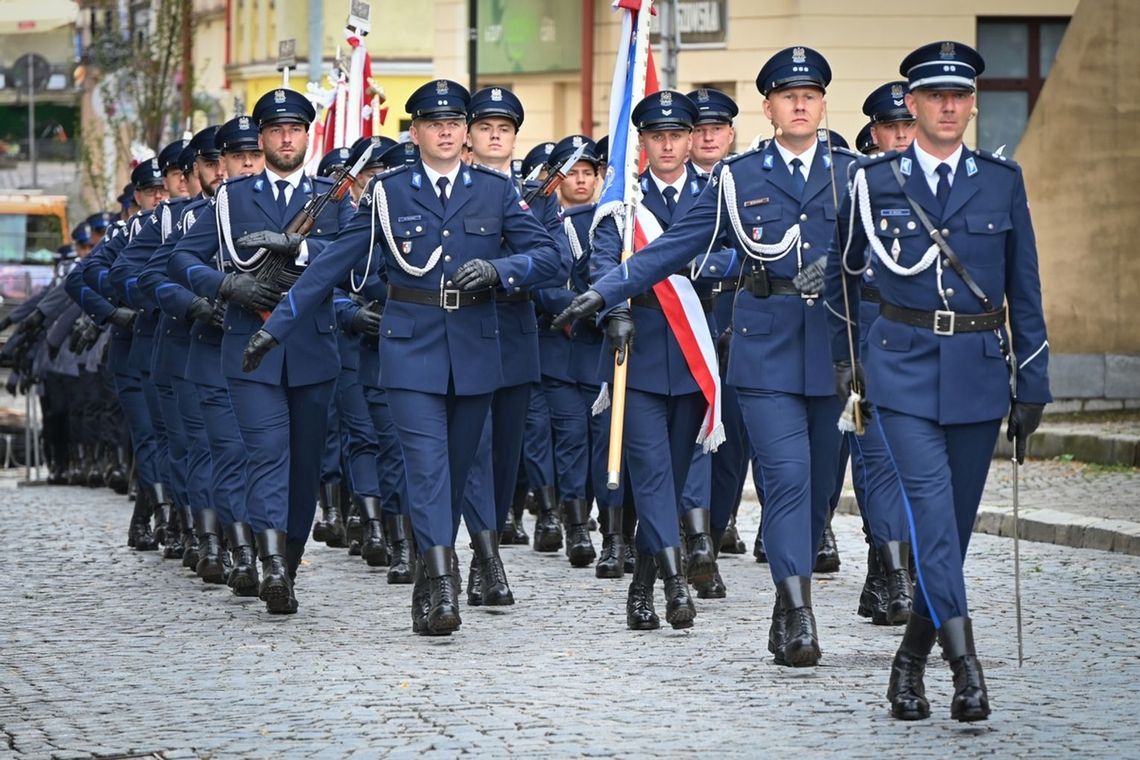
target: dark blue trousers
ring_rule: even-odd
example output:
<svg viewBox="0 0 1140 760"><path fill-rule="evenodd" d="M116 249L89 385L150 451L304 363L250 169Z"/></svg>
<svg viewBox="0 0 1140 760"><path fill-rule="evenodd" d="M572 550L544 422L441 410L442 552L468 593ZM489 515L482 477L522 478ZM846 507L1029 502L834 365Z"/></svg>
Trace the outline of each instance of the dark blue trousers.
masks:
<svg viewBox="0 0 1140 760"><path fill-rule="evenodd" d="M320 483L337 482L343 481L341 425L338 400L335 391L330 396L326 417L324 440L320 460Z"/></svg>
<svg viewBox="0 0 1140 760"><path fill-rule="evenodd" d="M724 531L740 501L746 476L751 448L741 413L736 388L726 385L722 375L722 419L725 429L726 439L711 456L710 469L710 496L711 526L714 531Z"/></svg>
<svg viewBox="0 0 1140 760"><path fill-rule="evenodd" d="M902 496L909 523L912 551L916 559L916 578L915 611L941 627L941 621L968 615L963 566L1000 426L1001 419L972 424L946 425L879 407L872 423L881 431L888 454L896 466L902 487Z"/></svg>
<svg viewBox="0 0 1140 760"><path fill-rule="evenodd" d="M540 387L532 388L527 409L522 456L525 474L530 488L535 489L556 483L553 460L550 413L545 396Z"/></svg>
<svg viewBox="0 0 1140 760"><path fill-rule="evenodd" d="M629 389L626 398L623 453L637 507L638 521L636 540L638 551L654 555L666 547L680 546L678 509L692 457L692 451L706 408L705 400L699 392L671 397Z"/></svg>
<svg viewBox="0 0 1140 760"><path fill-rule="evenodd" d="M140 380L143 394L149 413L149 421L153 431L155 442L155 452L158 476L158 481L167 485L176 500L179 494L173 480L174 475L170 463L168 434L164 419L162 397L164 393L148 371L139 371Z"/></svg>
<svg viewBox="0 0 1140 760"><path fill-rule="evenodd" d="M253 529L258 532L269 529L286 530L288 542L304 544L312 527L320 481L321 447L313 443L325 440L329 403L334 391L334 381L295 387L272 385L227 377L232 404L247 453L245 501Z"/></svg>
<svg viewBox="0 0 1140 760"><path fill-rule="evenodd" d="M206 432L201 401L195 384L179 377L172 377L171 381L180 415L182 429L186 446L185 469L186 490L188 499L187 503L195 513L205 508L215 508L215 502L212 491L212 460L208 436Z"/></svg>
<svg viewBox="0 0 1140 760"><path fill-rule="evenodd" d="M148 486L160 482L157 454L157 443L139 373L119 370L115 372L114 379L120 407L127 424L135 459L135 470L141 485Z"/></svg>
<svg viewBox="0 0 1140 760"><path fill-rule="evenodd" d="M625 485L629 476L622 478L622 486L612 491L608 489L608 457L611 414L609 408L596 415L592 414L592 407L600 392L600 386L579 384L578 389L581 403L587 417L589 432L589 476L598 510L622 507L626 496ZM629 471L623 465L623 470Z"/></svg>
<svg viewBox="0 0 1140 760"><path fill-rule="evenodd" d="M462 516L467 525L469 534L473 535L488 530L498 531L502 524L497 515L492 444L493 436L493 413L489 413L480 436L474 460L471 465L462 499ZM458 524L454 529L458 532Z"/></svg>
<svg viewBox="0 0 1140 760"><path fill-rule="evenodd" d="M363 391L378 442L377 459L377 476L383 512L387 514L408 514L404 462L396 430L388 404L387 395L384 389L365 384Z"/></svg>
<svg viewBox="0 0 1140 760"><path fill-rule="evenodd" d="M423 553L434 546L453 546L461 512L463 493L485 424L492 397L490 393L471 396L457 396L452 389L446 394L432 394L409 390L389 388L387 394L390 409L404 457L409 508L418 546Z"/></svg>
<svg viewBox="0 0 1140 760"><path fill-rule="evenodd" d="M816 552L829 511L829 501L834 489L841 438L836 424L843 407L837 396L810 397L797 394L737 388L739 403L756 459L761 472L764 504L762 536L773 580L776 584L790 576L812 576Z"/></svg>
<svg viewBox="0 0 1140 760"><path fill-rule="evenodd" d="M248 523L250 519L245 502L246 462L246 451L227 388L209 385L199 384L197 388L204 425L210 448L212 477L211 488L214 506L224 527L236 521Z"/></svg>
<svg viewBox="0 0 1140 760"><path fill-rule="evenodd" d="M909 532L898 474L887 448L879 425L872 422L865 425L864 436L847 435L850 445L853 483L858 503L873 544L879 546L892 541L908 541Z"/></svg>
<svg viewBox="0 0 1140 760"><path fill-rule="evenodd" d="M338 410L343 453L352 493L358 496L380 497L381 493L378 480L377 464L379 452L379 443L360 381L357 370L342 368L336 382L336 406Z"/></svg>
<svg viewBox="0 0 1140 760"><path fill-rule="evenodd" d="M550 414L553 449L553 457L557 489L562 499L586 499L589 468L589 451L588 412L583 405L579 385L543 375L542 387Z"/></svg>
<svg viewBox="0 0 1140 760"><path fill-rule="evenodd" d="M694 509L710 509L711 495L711 484L712 454L703 452L703 446L699 444L694 444L688 475L682 495L680 506L682 512Z"/></svg>
<svg viewBox="0 0 1140 760"><path fill-rule="evenodd" d="M497 519L496 530L505 523L512 502L518 479L520 463L524 444L527 413L532 392L539 392L531 382L497 389L492 399L491 431L493 472L493 488Z"/></svg>

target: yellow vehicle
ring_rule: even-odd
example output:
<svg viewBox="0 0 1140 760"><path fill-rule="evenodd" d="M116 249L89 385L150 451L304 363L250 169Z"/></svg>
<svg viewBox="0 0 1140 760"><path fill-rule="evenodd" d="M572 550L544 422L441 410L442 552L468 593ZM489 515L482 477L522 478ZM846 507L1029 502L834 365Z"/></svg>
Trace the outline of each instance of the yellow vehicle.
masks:
<svg viewBox="0 0 1140 760"><path fill-rule="evenodd" d="M59 247L70 242L70 228L67 221L67 196L46 195L29 192L0 193L0 299L5 311L25 299L52 280L54 258Z"/></svg>

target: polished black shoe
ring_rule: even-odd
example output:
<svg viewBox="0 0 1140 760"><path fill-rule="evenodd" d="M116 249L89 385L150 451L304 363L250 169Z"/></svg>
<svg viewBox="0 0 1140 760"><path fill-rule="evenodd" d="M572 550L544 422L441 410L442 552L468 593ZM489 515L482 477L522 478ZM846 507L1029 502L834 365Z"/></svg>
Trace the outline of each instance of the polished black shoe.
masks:
<svg viewBox="0 0 1140 760"><path fill-rule="evenodd" d="M216 511L207 508L200 511L194 516L195 530L198 539L199 551L199 560L196 566L196 571L199 577L206 583L220 584L225 583L225 572L222 559L223 555L221 526Z"/></svg>
<svg viewBox="0 0 1140 760"><path fill-rule="evenodd" d="M973 722L987 719L991 712L982 667L976 655L971 620L965 616L943 621L937 636L943 650L942 657L949 662L953 676L954 692L951 703L951 717L961 722Z"/></svg>
<svg viewBox="0 0 1140 760"><path fill-rule="evenodd" d="M143 489L140 493L134 504L128 532L128 546L138 551L154 551L158 549L158 543L152 531L151 524L151 519L153 508L153 496L148 489Z"/></svg>
<svg viewBox="0 0 1140 760"><path fill-rule="evenodd" d="M225 534L231 553L232 568L227 578L227 583L234 595L244 597L254 597L259 595L259 580L256 555L254 551L252 529L248 523L235 522L226 528Z"/></svg>
<svg viewBox="0 0 1140 760"><path fill-rule="evenodd" d="M775 665L788 665L784 655L785 623L784 611L780 597L777 592L772 614L768 638L768 651L773 654Z"/></svg>
<svg viewBox="0 0 1140 760"><path fill-rule="evenodd" d="M418 557L415 562L411 612L413 633L419 635L431 635L428 623L428 615L431 609L431 591L423 561Z"/></svg>
<svg viewBox="0 0 1140 760"><path fill-rule="evenodd" d="M741 538L736 525L736 516L732 515L721 539L719 549L719 553L730 554L746 554L746 546Z"/></svg>
<svg viewBox="0 0 1140 760"><path fill-rule="evenodd" d="M584 499L565 499L562 504L565 523L565 531L566 554L572 567L586 567L595 560L597 555L588 528L590 503Z"/></svg>
<svg viewBox="0 0 1140 760"><path fill-rule="evenodd" d="M909 543L893 541L885 544L879 548L885 584L883 597L885 610L883 624L896 625L905 623L910 616L913 606L913 589L909 574L910 548Z"/></svg>
<svg viewBox="0 0 1140 760"><path fill-rule="evenodd" d="M841 562L835 537L831 525L830 515L825 525L815 562L814 573L833 573L839 571Z"/></svg>
<svg viewBox="0 0 1140 760"><path fill-rule="evenodd" d="M867 573L860 596L857 613L861 617L870 618L875 625L886 625L886 615L885 592L886 582L882 572L879 552L877 548L868 543Z"/></svg>
<svg viewBox="0 0 1140 760"><path fill-rule="evenodd" d="M789 576L776 585L784 615L783 658L786 664L795 667L807 667L817 665L821 656L815 620L811 605L810 584L812 578L805 576Z"/></svg>
<svg viewBox="0 0 1140 760"><path fill-rule="evenodd" d="M390 560L388 549L383 530L383 516L379 497L364 496L360 498L363 523L363 539L361 545L361 554L366 563L372 567L387 566Z"/></svg>
<svg viewBox="0 0 1140 760"><path fill-rule="evenodd" d="M258 547L262 568L262 576L258 598L265 602L267 611L272 614L295 614L299 607L294 593L287 560L285 531L269 529L258 534Z"/></svg>
<svg viewBox="0 0 1140 760"><path fill-rule="evenodd" d="M632 580L629 587L627 598L627 627L632 630L654 630L660 628L660 622L654 608L653 597L653 589L657 574L656 561L652 555L638 553Z"/></svg>
<svg viewBox="0 0 1140 760"><path fill-rule="evenodd" d="M927 719L930 715L930 706L925 694L924 673L927 660L936 638L936 632L931 619L912 614L909 618L899 647L893 659L887 697L891 705L891 715L897 719L909 721Z"/></svg>
<svg viewBox="0 0 1140 760"><path fill-rule="evenodd" d="M625 573L625 558L626 548L624 539L621 532L623 508L609 508L603 512L602 524L604 533L601 552L595 565L595 577L600 578L622 578Z"/></svg>
<svg viewBox="0 0 1140 760"><path fill-rule="evenodd" d="M161 544L166 543L168 525L171 530L178 530L175 521L175 510L162 482L151 485L151 502L153 506L154 533L156 541Z"/></svg>
<svg viewBox="0 0 1140 760"><path fill-rule="evenodd" d="M384 516L385 526L390 546L390 558L387 575L387 583L392 584L407 584L413 582L414 568L414 540L408 518L400 515L389 515Z"/></svg>
<svg viewBox="0 0 1140 760"><path fill-rule="evenodd" d="M430 607L426 621L428 632L432 635L449 635L458 629L461 624L459 609L457 577L453 566L455 556L452 547L438 545L431 548L422 556L430 590Z"/></svg>
<svg viewBox="0 0 1140 760"><path fill-rule="evenodd" d="M496 532L488 530L480 532L472 536L472 547L474 551L474 564L478 578L478 586L480 593L479 603L484 606L506 606L513 605L515 601L506 576L505 570L499 552L499 540Z"/></svg>
<svg viewBox="0 0 1140 760"><path fill-rule="evenodd" d="M538 490L539 504L539 512L535 526L533 547L535 551L544 552L554 552L559 550L563 544L562 530L559 519L556 495L554 486L543 486Z"/></svg>
<svg viewBox="0 0 1140 760"><path fill-rule="evenodd" d="M200 558L200 548L195 528L195 518L190 507L179 507L178 509L183 525L188 526L184 533L182 561L182 566L195 572Z"/></svg>
<svg viewBox="0 0 1140 760"><path fill-rule="evenodd" d="M711 582L716 569L716 551L711 534L711 518L709 509L696 508L685 511L682 516L682 525L684 530L685 574L689 582L694 584Z"/></svg>
<svg viewBox="0 0 1140 760"><path fill-rule="evenodd" d="M687 580L682 570L682 555L680 547L668 547L657 554L655 558L659 569L659 574L663 576L664 594L666 605L666 620L673 629L682 629L691 628L696 614L696 609L690 595Z"/></svg>
<svg viewBox="0 0 1140 760"><path fill-rule="evenodd" d="M762 564L768 564L767 556L765 551L761 532L758 531L753 548L753 556L756 562Z"/></svg>

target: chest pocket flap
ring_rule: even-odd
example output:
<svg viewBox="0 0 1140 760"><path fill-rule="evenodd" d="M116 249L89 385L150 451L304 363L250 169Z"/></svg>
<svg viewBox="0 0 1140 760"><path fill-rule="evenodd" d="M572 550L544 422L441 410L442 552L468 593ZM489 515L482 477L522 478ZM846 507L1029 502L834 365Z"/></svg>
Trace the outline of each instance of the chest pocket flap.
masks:
<svg viewBox="0 0 1140 760"><path fill-rule="evenodd" d="M917 216L910 212L910 208L887 208L877 210L879 216L874 220L876 234L881 238L888 239L905 238L918 235L925 234L925 230Z"/></svg>
<svg viewBox="0 0 1140 760"><path fill-rule="evenodd" d="M421 221L407 222L400 223L392 226L393 236L398 239L412 239L420 237L426 234L426 227L422 220Z"/></svg>
<svg viewBox="0 0 1140 760"><path fill-rule="evenodd" d="M317 217L313 226L312 233L315 236L334 236L339 232L338 204L329 203L321 212Z"/></svg>
<svg viewBox="0 0 1140 760"><path fill-rule="evenodd" d="M464 231L468 234L474 235L489 236L493 235L497 236L501 234L501 219L494 217L468 217L464 219Z"/></svg>
<svg viewBox="0 0 1140 760"><path fill-rule="evenodd" d="M968 232L972 234L998 234L1008 231L1013 228L1010 216L1007 212L985 212L965 215L965 220Z"/></svg>

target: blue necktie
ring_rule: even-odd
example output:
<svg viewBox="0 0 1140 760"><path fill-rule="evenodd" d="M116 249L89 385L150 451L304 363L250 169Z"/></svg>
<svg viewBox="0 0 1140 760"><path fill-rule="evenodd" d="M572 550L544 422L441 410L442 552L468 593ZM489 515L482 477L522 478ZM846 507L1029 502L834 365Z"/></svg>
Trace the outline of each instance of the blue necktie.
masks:
<svg viewBox="0 0 1140 760"><path fill-rule="evenodd" d="M793 181L793 185L796 190L798 197L802 199L802 196L806 187L806 180L801 169L803 163L799 158L795 158L790 162Z"/></svg>
<svg viewBox="0 0 1140 760"><path fill-rule="evenodd" d="M947 203L951 188L949 177L951 172L951 167L945 163L941 163L936 167L936 171L939 176L936 188L936 199L944 211Z"/></svg>
<svg viewBox="0 0 1140 760"><path fill-rule="evenodd" d="M436 184L438 188L438 196L445 211L446 209L448 198L447 188L449 183L447 176L440 176L437 181Z"/></svg>
<svg viewBox="0 0 1140 760"><path fill-rule="evenodd" d="M666 205L671 217L676 208L677 196L677 189L671 186L663 189L663 194Z"/></svg>
<svg viewBox="0 0 1140 760"><path fill-rule="evenodd" d="M286 196L286 189L290 186L288 180L280 179L275 182L278 189L276 201L279 217L285 224L290 220L285 219L288 205L288 200Z"/></svg>

